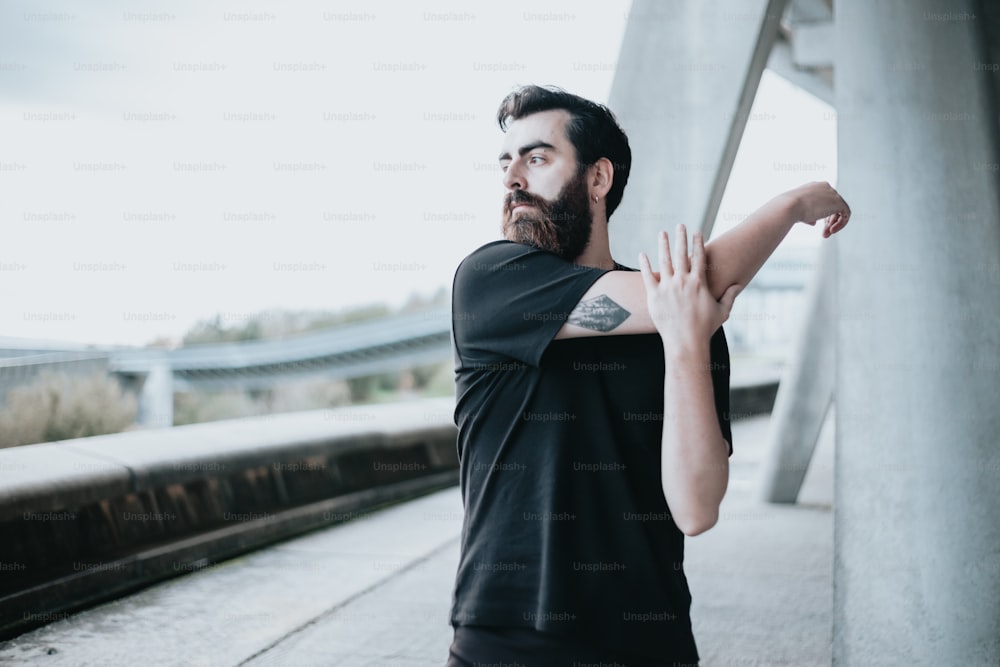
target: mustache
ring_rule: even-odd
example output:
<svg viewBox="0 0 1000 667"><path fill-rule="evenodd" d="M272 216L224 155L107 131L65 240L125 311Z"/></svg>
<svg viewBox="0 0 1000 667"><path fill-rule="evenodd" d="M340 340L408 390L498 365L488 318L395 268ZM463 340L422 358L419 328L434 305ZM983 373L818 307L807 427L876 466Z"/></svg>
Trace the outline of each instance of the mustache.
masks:
<svg viewBox="0 0 1000 667"><path fill-rule="evenodd" d="M513 206L520 204L529 204L541 209L545 207L542 199L522 190L516 190L505 194L504 205L505 211L510 212Z"/></svg>

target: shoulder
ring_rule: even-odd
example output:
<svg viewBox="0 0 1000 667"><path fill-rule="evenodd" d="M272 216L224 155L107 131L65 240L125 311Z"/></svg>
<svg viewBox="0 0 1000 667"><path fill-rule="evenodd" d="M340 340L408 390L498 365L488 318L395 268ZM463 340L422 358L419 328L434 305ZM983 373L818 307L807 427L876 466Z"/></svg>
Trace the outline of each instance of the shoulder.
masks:
<svg viewBox="0 0 1000 667"><path fill-rule="evenodd" d="M487 243L474 250L461 261L456 270L456 278L469 278L475 275L506 274L513 272L522 272L541 263L545 265L563 263L569 264L553 253L531 246L502 239Z"/></svg>
<svg viewBox="0 0 1000 667"><path fill-rule="evenodd" d="M538 248L504 239L500 239L485 244L474 250L462 260L459 266L471 263L480 262L487 260L501 260L520 257L540 253L557 257L553 254Z"/></svg>

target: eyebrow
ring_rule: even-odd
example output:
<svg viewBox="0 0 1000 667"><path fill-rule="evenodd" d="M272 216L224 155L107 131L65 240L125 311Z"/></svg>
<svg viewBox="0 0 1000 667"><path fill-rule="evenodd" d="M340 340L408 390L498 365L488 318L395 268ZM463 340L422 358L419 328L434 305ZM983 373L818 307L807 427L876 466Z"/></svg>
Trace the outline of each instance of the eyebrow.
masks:
<svg viewBox="0 0 1000 667"><path fill-rule="evenodd" d="M540 140L525 145L519 148L518 151L519 157L530 151L540 148L555 150L555 146ZM507 159L511 159L511 155L505 151L500 154L497 161L501 161Z"/></svg>

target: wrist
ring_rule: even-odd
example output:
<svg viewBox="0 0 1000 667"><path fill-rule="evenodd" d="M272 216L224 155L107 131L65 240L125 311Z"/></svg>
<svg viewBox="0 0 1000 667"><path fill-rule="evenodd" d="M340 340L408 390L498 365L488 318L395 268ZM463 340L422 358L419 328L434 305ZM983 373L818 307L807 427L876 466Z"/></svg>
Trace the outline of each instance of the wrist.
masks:
<svg viewBox="0 0 1000 667"><path fill-rule="evenodd" d="M790 227L796 223L802 221L804 217L803 206L803 199L798 189L794 189L777 196L773 201L781 219Z"/></svg>
<svg viewBox="0 0 1000 667"><path fill-rule="evenodd" d="M663 340L664 359L667 369L680 370L700 370L709 368L710 354L710 342L708 338L704 340L688 339Z"/></svg>

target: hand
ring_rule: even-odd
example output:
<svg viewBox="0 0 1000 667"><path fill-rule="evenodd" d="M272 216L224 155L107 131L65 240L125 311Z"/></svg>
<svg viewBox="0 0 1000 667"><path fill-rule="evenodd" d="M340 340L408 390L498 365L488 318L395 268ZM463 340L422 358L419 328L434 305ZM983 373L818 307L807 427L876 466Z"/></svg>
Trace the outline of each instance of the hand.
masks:
<svg viewBox="0 0 1000 667"><path fill-rule="evenodd" d="M827 238L844 228L848 222L851 212L850 208L846 202L836 190L826 182L810 182L787 193L793 197L793 210L796 221L801 221L813 226L820 219L824 220L823 238Z"/></svg>
<svg viewBox="0 0 1000 667"><path fill-rule="evenodd" d="M728 318L736 296L743 287L736 285L730 286L719 301L715 300L708 289L704 243L701 233L693 234L693 256L688 259L686 227L680 224L675 234L675 258L671 259L670 245L666 232L659 232L659 276L655 275L645 253L639 254L639 264L645 287L649 314L661 336L666 350L679 352L707 345L712 335Z"/></svg>

